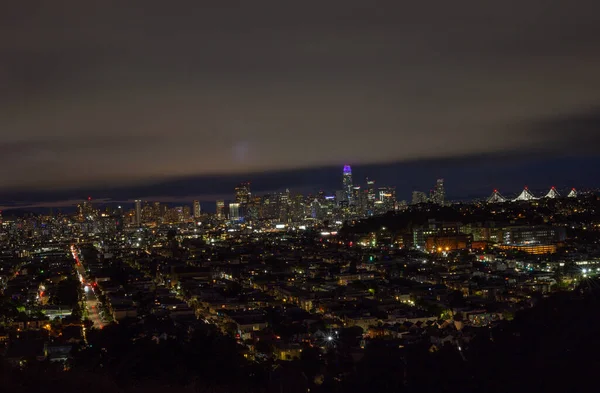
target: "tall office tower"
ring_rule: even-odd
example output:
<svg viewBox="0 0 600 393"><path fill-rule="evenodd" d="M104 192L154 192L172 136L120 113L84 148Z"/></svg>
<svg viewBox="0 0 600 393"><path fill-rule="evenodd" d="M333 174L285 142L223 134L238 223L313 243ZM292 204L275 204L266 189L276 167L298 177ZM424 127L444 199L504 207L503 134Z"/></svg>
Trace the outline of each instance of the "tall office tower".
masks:
<svg viewBox="0 0 600 393"><path fill-rule="evenodd" d="M343 189L345 192L346 201L351 205L353 204L352 193L353 189L352 174L350 165L344 165L343 170Z"/></svg>
<svg viewBox="0 0 600 393"><path fill-rule="evenodd" d="M299 222L303 220L307 216L306 203L305 205L304 195L299 194L292 197L290 208L290 217L292 222Z"/></svg>
<svg viewBox="0 0 600 393"><path fill-rule="evenodd" d="M240 204L238 203L230 203L229 206L229 219L233 221L236 221L240 219Z"/></svg>
<svg viewBox="0 0 600 393"><path fill-rule="evenodd" d="M444 206L445 202L445 194L444 183L444 179L438 179L432 196L432 202L436 204Z"/></svg>
<svg viewBox="0 0 600 393"><path fill-rule="evenodd" d="M367 189L366 214L370 216L374 215L374 210L376 198L375 185L375 181L367 179L366 177Z"/></svg>
<svg viewBox="0 0 600 393"><path fill-rule="evenodd" d="M84 209L83 204L78 204L77 206L78 218L80 221L84 219Z"/></svg>
<svg viewBox="0 0 600 393"><path fill-rule="evenodd" d="M317 198L315 198L310 204L310 217L314 219L323 219L321 204Z"/></svg>
<svg viewBox="0 0 600 393"><path fill-rule="evenodd" d="M217 219L224 219L225 217L225 202L222 200L217 200L216 203L216 215Z"/></svg>
<svg viewBox="0 0 600 393"><path fill-rule="evenodd" d="M396 200L395 187L381 187L378 189L378 193L379 197L378 200L382 202L382 207L385 211L384 212L395 210Z"/></svg>
<svg viewBox="0 0 600 393"><path fill-rule="evenodd" d="M88 197L87 201L84 202L84 207L86 216L93 216L95 212L92 204L92 196Z"/></svg>
<svg viewBox="0 0 600 393"><path fill-rule="evenodd" d="M281 193L278 194L278 198L280 205L288 205L290 202L290 193L289 189L286 189L285 192Z"/></svg>
<svg viewBox="0 0 600 393"><path fill-rule="evenodd" d="M154 202L152 208L154 220L159 221L164 217L164 211L163 206L159 203L161 202Z"/></svg>
<svg viewBox="0 0 600 393"><path fill-rule="evenodd" d="M261 197L255 196L251 198L251 200L246 209L245 214L246 219L250 220L251 221L258 220L261 216L262 205L262 201Z"/></svg>
<svg viewBox="0 0 600 393"><path fill-rule="evenodd" d="M249 203L251 199L251 197L250 182L243 182L238 185L235 189L235 202L241 204L239 205L244 205Z"/></svg>
<svg viewBox="0 0 600 393"><path fill-rule="evenodd" d="M201 215L201 206L199 201L198 200L194 200L193 203L193 217L196 219L200 217Z"/></svg>
<svg viewBox="0 0 600 393"><path fill-rule="evenodd" d="M142 201L140 200L136 200L134 201L135 205L135 225L139 227L140 227L142 222Z"/></svg>
<svg viewBox="0 0 600 393"><path fill-rule="evenodd" d="M353 205L359 205L359 202L361 194L361 186L353 186L351 192L351 199L353 203Z"/></svg>
<svg viewBox="0 0 600 393"><path fill-rule="evenodd" d="M363 216L373 216L373 209L369 209L370 203L369 204L368 190L366 189L358 193L358 195L355 199L355 212Z"/></svg>
<svg viewBox="0 0 600 393"><path fill-rule="evenodd" d="M289 222L290 212L290 206L291 202L290 193L289 189L286 189L286 191L278 195L278 208L279 206L278 218L282 223Z"/></svg>
<svg viewBox="0 0 600 393"><path fill-rule="evenodd" d="M337 190L335 193L335 198L337 206L340 207L344 205L347 206L347 194L345 190ZM322 200L320 199L319 199L320 201Z"/></svg>
<svg viewBox="0 0 600 393"><path fill-rule="evenodd" d="M142 205L142 222L149 222L153 221L157 219L156 215L154 213L154 208L150 203L146 202L145 201Z"/></svg>
<svg viewBox="0 0 600 393"><path fill-rule="evenodd" d="M339 206L333 196L325 196L325 198L323 201L319 201L320 207L320 214L319 219L334 218L334 213L340 211ZM344 203L348 203L345 200ZM348 206L343 206L346 207Z"/></svg>
<svg viewBox="0 0 600 393"><path fill-rule="evenodd" d="M412 203L413 205L417 205L422 203L426 203L428 200L427 196L424 192L418 191L413 191L412 196Z"/></svg>
<svg viewBox="0 0 600 393"><path fill-rule="evenodd" d="M78 205L78 211L79 219L83 220L84 219L88 219L93 216L95 216L95 212L92 204L92 200L91 197L88 197L87 200L82 203L83 204Z"/></svg>
<svg viewBox="0 0 600 393"><path fill-rule="evenodd" d="M274 219L278 217L279 211L279 203L277 195L268 194L261 197L261 209L260 218L265 219Z"/></svg>

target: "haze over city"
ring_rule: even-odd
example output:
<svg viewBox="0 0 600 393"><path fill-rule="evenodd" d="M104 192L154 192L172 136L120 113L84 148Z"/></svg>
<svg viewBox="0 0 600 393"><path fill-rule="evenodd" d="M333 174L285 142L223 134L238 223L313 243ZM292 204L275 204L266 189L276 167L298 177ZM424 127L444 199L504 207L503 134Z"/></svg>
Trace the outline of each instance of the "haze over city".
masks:
<svg viewBox="0 0 600 393"><path fill-rule="evenodd" d="M262 189L334 187L338 167L349 161L356 169L376 165L364 175L405 189L406 194L438 177L445 177L452 195L486 194L491 187L509 187L516 191L524 184L569 184L591 178L575 172L596 176L599 159L594 147L598 137L600 90L600 26L598 2L592 0L543 2L526 0L489 3L467 0L420 3L340 1L287 3L277 1L231 2L214 6L186 0L171 4L153 0L127 2L107 1L91 4L70 0L7 3L0 16L0 81L1 183L3 200L52 201L83 198L90 192L99 198L129 199L137 197L223 194L239 181L252 180Z"/></svg>

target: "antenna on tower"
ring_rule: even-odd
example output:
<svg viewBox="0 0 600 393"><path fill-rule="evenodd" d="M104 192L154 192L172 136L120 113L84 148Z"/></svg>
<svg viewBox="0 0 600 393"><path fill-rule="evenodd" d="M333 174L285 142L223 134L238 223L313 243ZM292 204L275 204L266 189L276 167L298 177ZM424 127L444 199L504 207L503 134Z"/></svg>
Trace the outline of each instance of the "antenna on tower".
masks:
<svg viewBox="0 0 600 393"><path fill-rule="evenodd" d="M512 201L529 201L537 199L529 190L527 187L528 186L525 186L521 194L516 198Z"/></svg>
<svg viewBox="0 0 600 393"><path fill-rule="evenodd" d="M497 189L495 189L492 194L487 200L488 203L501 203L506 202L506 198L505 198L501 195Z"/></svg>
<svg viewBox="0 0 600 393"><path fill-rule="evenodd" d="M560 195L554 186L552 186L548 193L545 196L545 198L556 199L556 198L560 198Z"/></svg>

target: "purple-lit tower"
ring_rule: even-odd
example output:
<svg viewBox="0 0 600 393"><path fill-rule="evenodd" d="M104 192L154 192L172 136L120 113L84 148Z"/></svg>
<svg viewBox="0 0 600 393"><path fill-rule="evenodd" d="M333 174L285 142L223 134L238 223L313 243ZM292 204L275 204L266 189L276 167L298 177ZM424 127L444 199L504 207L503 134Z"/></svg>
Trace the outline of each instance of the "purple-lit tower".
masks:
<svg viewBox="0 0 600 393"><path fill-rule="evenodd" d="M352 205L353 199L352 191L353 189L352 174L350 165L344 165L343 172L343 189L347 200L349 205Z"/></svg>

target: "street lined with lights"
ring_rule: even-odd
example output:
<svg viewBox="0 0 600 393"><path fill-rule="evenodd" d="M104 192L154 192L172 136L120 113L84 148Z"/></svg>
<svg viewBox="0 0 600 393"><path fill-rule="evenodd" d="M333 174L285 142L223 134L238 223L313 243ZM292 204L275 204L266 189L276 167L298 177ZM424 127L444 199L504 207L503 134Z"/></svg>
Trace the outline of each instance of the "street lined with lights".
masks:
<svg viewBox="0 0 600 393"><path fill-rule="evenodd" d="M85 297L84 302L89 317L93 324L94 328L102 329L104 325L100 316L98 308L99 302L95 293L94 288L85 281L86 272L80 259L76 247L72 244L71 249L72 255L76 262L75 267L83 288Z"/></svg>

